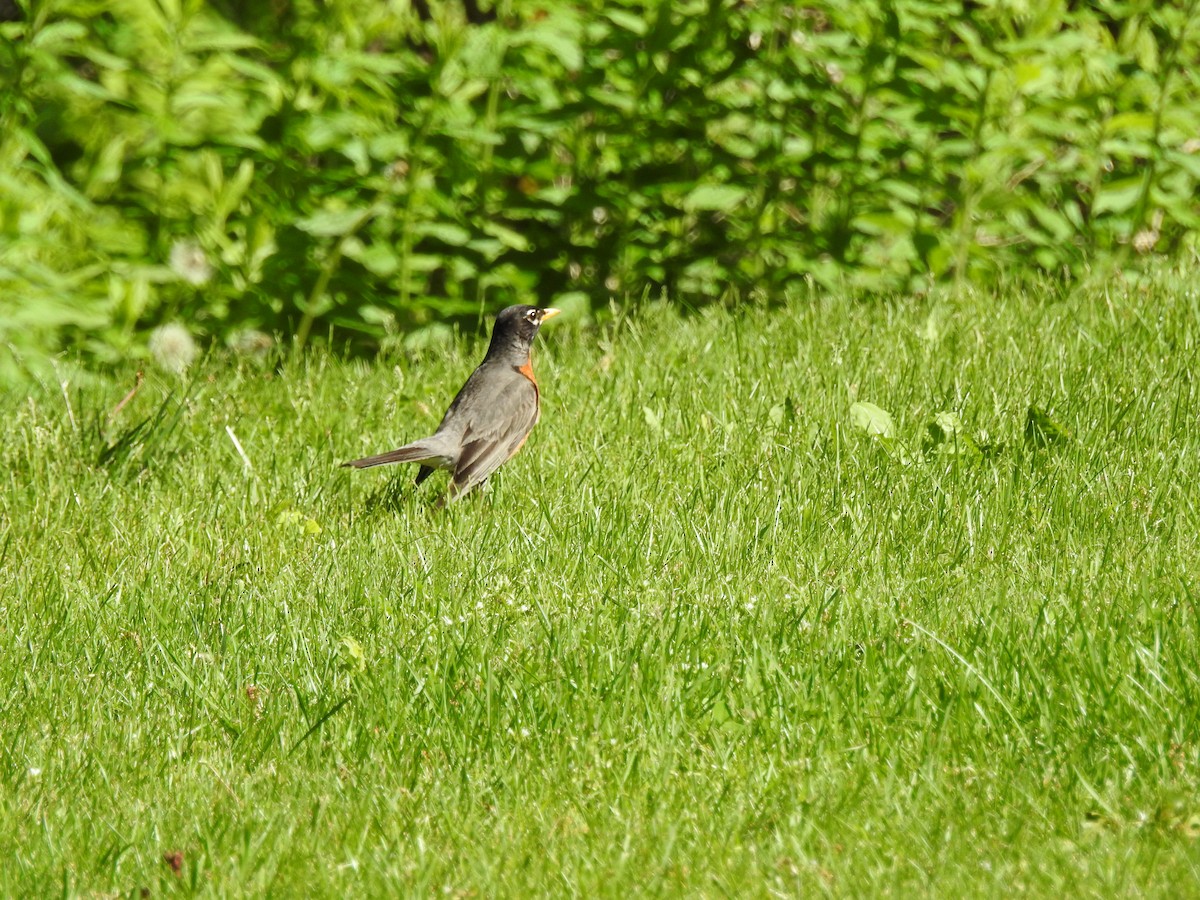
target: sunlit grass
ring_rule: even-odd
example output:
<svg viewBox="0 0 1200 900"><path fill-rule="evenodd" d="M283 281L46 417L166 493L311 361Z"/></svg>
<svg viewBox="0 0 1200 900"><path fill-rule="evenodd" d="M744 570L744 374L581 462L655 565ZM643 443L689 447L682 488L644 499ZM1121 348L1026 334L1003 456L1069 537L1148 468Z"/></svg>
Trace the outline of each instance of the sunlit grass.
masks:
<svg viewBox="0 0 1200 900"><path fill-rule="evenodd" d="M1197 619L1200 305L1190 276L1054 302L1022 292L865 306L837 298L682 315L655 304L605 326L553 322L538 340L543 422L485 493L437 510L440 475L414 493L411 468L349 472L336 463L426 434L483 350L480 338L370 364L314 353L276 368L209 358L189 384L154 374L118 413L135 370L79 388L50 383L4 402L0 547L0 894L161 892L177 885L218 893L704 895L1039 894L1200 893L1200 629ZM938 413L954 412L981 453L925 452L927 427ZM855 428L849 408L862 400L890 412L896 434L881 440ZM1046 411L1067 435L1043 448L1024 439L1030 405Z"/></svg>

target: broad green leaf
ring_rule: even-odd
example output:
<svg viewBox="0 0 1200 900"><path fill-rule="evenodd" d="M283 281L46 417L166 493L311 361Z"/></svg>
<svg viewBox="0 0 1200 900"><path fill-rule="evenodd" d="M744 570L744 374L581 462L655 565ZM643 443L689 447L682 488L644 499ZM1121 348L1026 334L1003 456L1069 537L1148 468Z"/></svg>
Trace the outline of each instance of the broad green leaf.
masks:
<svg viewBox="0 0 1200 900"><path fill-rule="evenodd" d="M341 639L336 651L336 655L339 668L350 673L360 673L366 670L367 665L365 653L360 643L352 637L346 636Z"/></svg>
<svg viewBox="0 0 1200 900"><path fill-rule="evenodd" d="M409 332L405 335L402 342L404 347L410 349L421 349L446 345L453 339L454 331L450 326L442 322L435 322Z"/></svg>
<svg viewBox="0 0 1200 900"><path fill-rule="evenodd" d="M436 271L444 266L446 260L443 256L432 254L411 253L407 259L409 271L413 273L427 273Z"/></svg>
<svg viewBox="0 0 1200 900"><path fill-rule="evenodd" d="M613 8L603 10L602 15L615 25L622 29L640 37L645 35L648 29L646 20L636 14Z"/></svg>
<svg viewBox="0 0 1200 900"><path fill-rule="evenodd" d="M853 404L850 408L851 421L855 428L865 432L869 435L890 438L895 437L895 428L892 418L889 413L873 403L859 401Z"/></svg>
<svg viewBox="0 0 1200 900"><path fill-rule="evenodd" d="M1133 133L1139 136L1147 136L1153 133L1154 127L1154 116L1148 112L1128 112L1118 114L1107 120L1104 124L1104 130L1107 135L1126 133Z"/></svg>
<svg viewBox="0 0 1200 900"><path fill-rule="evenodd" d="M490 262L495 260L505 252L506 248L506 244L494 238L475 238L468 243L467 247L474 252L478 253Z"/></svg>
<svg viewBox="0 0 1200 900"><path fill-rule="evenodd" d="M385 243L374 243L365 246L355 239L351 239L346 242L345 251L346 256L359 262L373 274L382 277L387 277L395 273L400 268L400 258L395 248Z"/></svg>
<svg viewBox="0 0 1200 900"><path fill-rule="evenodd" d="M582 291L572 291L555 295L550 305L561 310L563 315L556 321L572 321L582 319L587 316L590 310L591 303L589 295Z"/></svg>
<svg viewBox="0 0 1200 900"><path fill-rule="evenodd" d="M964 427L958 415L952 412L944 411L937 414L932 422L927 425L924 447L926 453L934 452L951 455L976 455L980 452L978 442Z"/></svg>
<svg viewBox="0 0 1200 900"><path fill-rule="evenodd" d="M1068 441L1072 438L1068 429L1054 419L1047 412L1032 404L1028 409L1024 432L1024 437L1027 445L1037 448L1043 448L1053 444Z"/></svg>
<svg viewBox="0 0 1200 900"><path fill-rule="evenodd" d="M35 32L30 42L32 46L40 50L52 52L62 52L73 47L75 42L84 40L89 35L86 27L82 22L68 20L50 23L39 29Z"/></svg>
<svg viewBox="0 0 1200 900"><path fill-rule="evenodd" d="M906 180L892 179L885 179L879 182L877 186L892 196L911 205L919 204L922 199L922 191L918 185Z"/></svg>
<svg viewBox="0 0 1200 900"><path fill-rule="evenodd" d="M586 92L588 99L607 107L615 109L626 115L634 115L636 104L634 97L625 91L594 88Z"/></svg>
<svg viewBox="0 0 1200 900"><path fill-rule="evenodd" d="M482 230L496 239L506 246L519 252L528 252L532 249L529 241L517 231L495 222L486 222L481 225Z"/></svg>
<svg viewBox="0 0 1200 900"><path fill-rule="evenodd" d="M414 234L433 238L451 246L462 246L467 244L471 238L470 232L460 226L451 223L437 222L418 223L413 228Z"/></svg>
<svg viewBox="0 0 1200 900"><path fill-rule="evenodd" d="M1028 205L1029 212L1050 235L1054 240L1063 241L1068 239L1074 234L1075 230L1065 216L1035 200L1031 200Z"/></svg>
<svg viewBox="0 0 1200 900"><path fill-rule="evenodd" d="M792 424L797 418L796 408L793 400L790 396L785 398L783 402L773 405L768 412L768 417L771 423L776 427L781 427L786 424Z"/></svg>
<svg viewBox="0 0 1200 900"><path fill-rule="evenodd" d="M333 237L345 235L354 231L374 214L374 207L352 208L338 210L324 210L298 220L294 224L300 230L317 237Z"/></svg>
<svg viewBox="0 0 1200 900"><path fill-rule="evenodd" d="M744 188L731 185L700 185L687 194L683 200L683 208L691 212L704 211L710 211L729 212L739 205L747 197L748 191Z"/></svg>
<svg viewBox="0 0 1200 900"><path fill-rule="evenodd" d="M874 212L857 216L852 220L851 225L855 230L872 235L889 235L894 236L907 235L910 230L910 223L904 222L902 218L896 214L884 212Z"/></svg>
<svg viewBox="0 0 1200 900"><path fill-rule="evenodd" d="M189 34L186 39L184 50L190 53L213 52L258 49L261 45L260 41L250 35L230 28L226 29L217 29L213 28Z"/></svg>
<svg viewBox="0 0 1200 900"><path fill-rule="evenodd" d="M657 434L662 433L663 429L662 415L654 409L648 406L643 406L643 413L645 422L651 431Z"/></svg>
<svg viewBox="0 0 1200 900"><path fill-rule="evenodd" d="M1120 213L1128 211L1134 207L1138 200L1143 188L1144 178L1140 176L1132 176L1102 185L1093 205L1093 212L1097 214L1108 212Z"/></svg>
<svg viewBox="0 0 1200 900"><path fill-rule="evenodd" d="M535 27L527 30L514 41L514 45L524 44L534 44L542 47L554 54L566 71L578 71L583 66L583 54L578 41L556 29L545 27Z"/></svg>
<svg viewBox="0 0 1200 900"><path fill-rule="evenodd" d="M445 95L450 99L459 103L467 103L482 95L490 86L490 82L484 78L466 80L456 86Z"/></svg>

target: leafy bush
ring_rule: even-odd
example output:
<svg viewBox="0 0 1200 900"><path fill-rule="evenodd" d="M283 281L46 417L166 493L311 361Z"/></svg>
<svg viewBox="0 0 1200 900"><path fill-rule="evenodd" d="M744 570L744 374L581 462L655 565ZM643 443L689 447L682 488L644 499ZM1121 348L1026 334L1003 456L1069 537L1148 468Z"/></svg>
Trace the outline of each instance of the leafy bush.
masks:
<svg viewBox="0 0 1200 900"><path fill-rule="evenodd" d="M514 300L588 304L664 288L684 302L841 283L866 291L910 291L940 280L988 280L1003 270L1037 269L1076 277L1101 259L1128 266L1140 256L1188 251L1200 214L1200 33L1197 2L996 3L871 0L855 4L703 1L553 4L514 0L481 11L475 4L276 0L271 5L173 0L23 0L0 11L0 190L0 336L18 348L82 347L102 358L141 351L145 330L169 319L229 340L247 327L294 334L299 343L333 330L375 342L418 338L424 322L479 314Z"/></svg>

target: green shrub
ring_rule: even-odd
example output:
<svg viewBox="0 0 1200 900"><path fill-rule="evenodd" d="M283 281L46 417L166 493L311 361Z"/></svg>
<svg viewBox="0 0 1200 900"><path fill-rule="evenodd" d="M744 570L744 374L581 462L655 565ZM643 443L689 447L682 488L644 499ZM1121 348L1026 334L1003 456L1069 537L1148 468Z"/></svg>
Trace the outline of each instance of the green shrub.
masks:
<svg viewBox="0 0 1200 900"><path fill-rule="evenodd" d="M1197 2L997 3L866 0L860 3L719 2L546 4L514 0L481 11L474 4L281 0L267 5L193 0L22 0L0 29L0 337L19 350L81 347L101 358L140 352L146 330L169 319L223 340L250 328L295 335L299 343L331 332L370 342L417 339L425 322L480 314L515 300L593 304L664 289L684 303L845 283L862 291L912 291L943 279L986 281L1001 271L1039 270L1067 276L1193 249L1200 173L1200 32Z"/></svg>

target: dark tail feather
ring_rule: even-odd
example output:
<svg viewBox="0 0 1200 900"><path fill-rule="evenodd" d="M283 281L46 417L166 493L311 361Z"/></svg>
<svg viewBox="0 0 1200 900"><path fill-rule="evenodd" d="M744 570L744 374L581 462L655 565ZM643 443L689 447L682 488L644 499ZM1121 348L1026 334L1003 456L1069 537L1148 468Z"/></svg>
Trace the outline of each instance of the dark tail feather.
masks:
<svg viewBox="0 0 1200 900"><path fill-rule="evenodd" d="M393 463L412 462L417 462L432 458L429 449L419 444L412 444L381 454L354 460L343 463L343 467L365 468Z"/></svg>

